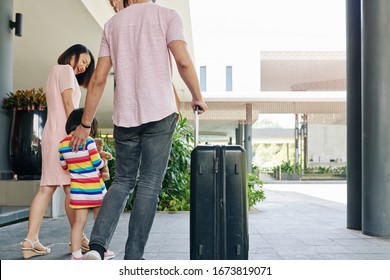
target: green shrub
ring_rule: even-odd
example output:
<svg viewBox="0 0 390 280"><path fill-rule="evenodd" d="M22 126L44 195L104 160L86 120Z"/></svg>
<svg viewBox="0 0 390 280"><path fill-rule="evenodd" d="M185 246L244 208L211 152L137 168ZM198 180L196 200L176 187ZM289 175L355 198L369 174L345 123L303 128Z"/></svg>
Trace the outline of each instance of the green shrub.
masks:
<svg viewBox="0 0 390 280"><path fill-rule="evenodd" d="M282 163L280 166L280 170L282 173L295 174L300 174L302 170L302 169L301 165L297 163L293 163L289 161L282 161ZM277 172L279 172L279 166L275 166L273 170Z"/></svg>
<svg viewBox="0 0 390 280"><path fill-rule="evenodd" d="M347 172L347 166L335 167L328 166L330 167L317 166L319 167L309 167L305 169L303 173L306 175L331 175L339 177L340 179L345 178L346 178Z"/></svg>
<svg viewBox="0 0 390 280"><path fill-rule="evenodd" d="M265 195L263 188L262 190L263 185L263 181L259 179L257 175L254 173L249 173L248 176L248 207L249 209L253 206L258 202L262 201L266 198ZM253 168L253 172L256 172L256 168L254 166Z"/></svg>
<svg viewBox="0 0 390 280"><path fill-rule="evenodd" d="M111 186L113 179L115 176L115 158L116 154L115 152L114 141L110 140L107 135L104 137L102 137L101 132L100 135L97 137L103 138L104 144L103 149L103 151L111 153L113 158L111 158L113 159L108 161L107 165L109 169L110 179L106 181L105 182L106 187L107 189Z"/></svg>

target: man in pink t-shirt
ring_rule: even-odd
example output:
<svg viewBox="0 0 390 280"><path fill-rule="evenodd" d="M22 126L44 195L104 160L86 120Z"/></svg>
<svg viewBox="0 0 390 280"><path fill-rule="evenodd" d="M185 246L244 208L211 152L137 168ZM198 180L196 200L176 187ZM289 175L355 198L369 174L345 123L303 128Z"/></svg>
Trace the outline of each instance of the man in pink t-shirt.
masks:
<svg viewBox="0 0 390 280"><path fill-rule="evenodd" d="M160 190L169 158L177 115L177 109L172 84L172 70L171 53L175 60L179 73L192 95L191 107L200 106L199 114L207 111L207 106L202 97L196 72L186 46L182 19L176 11L159 5L150 0L109 0L118 13L105 24L97 66L88 91L82 123L75 131L70 144L75 151L79 144L84 144L89 132L89 127L94 117L103 92L110 69L114 69L116 85L115 89L113 118L116 155L116 178L105 196L91 234L90 250L83 259L103 259L104 252L108 247L128 198L137 183L138 187L130 218L124 259L142 259L145 247L154 218Z"/></svg>

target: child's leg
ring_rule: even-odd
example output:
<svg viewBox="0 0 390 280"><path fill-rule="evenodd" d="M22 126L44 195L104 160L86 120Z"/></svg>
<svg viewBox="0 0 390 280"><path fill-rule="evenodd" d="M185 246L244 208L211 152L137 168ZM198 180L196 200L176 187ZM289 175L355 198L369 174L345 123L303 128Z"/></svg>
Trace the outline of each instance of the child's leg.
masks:
<svg viewBox="0 0 390 280"><path fill-rule="evenodd" d="M95 220L97 216L100 209L100 207L97 207L93 208L93 212L94 218Z"/></svg>
<svg viewBox="0 0 390 280"><path fill-rule="evenodd" d="M74 209L69 206L70 204L70 185L64 185L63 188L65 195L65 211L67 215L70 226L72 229L75 219L75 209ZM87 237L83 231L82 244L82 248L84 251L88 251L89 249L89 241ZM71 245L71 244L72 243L68 244Z"/></svg>
<svg viewBox="0 0 390 280"><path fill-rule="evenodd" d="M73 226L71 230L71 248L72 254L79 251L80 249L80 255L81 253L81 242L84 230L88 215L88 209L86 208L84 209L76 209L75 212L75 220Z"/></svg>

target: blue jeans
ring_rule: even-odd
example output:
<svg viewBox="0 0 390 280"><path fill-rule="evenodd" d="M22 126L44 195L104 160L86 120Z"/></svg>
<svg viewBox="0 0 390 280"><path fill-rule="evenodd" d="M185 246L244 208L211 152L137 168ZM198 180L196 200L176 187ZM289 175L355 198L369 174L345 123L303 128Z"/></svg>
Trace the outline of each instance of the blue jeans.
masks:
<svg viewBox="0 0 390 280"><path fill-rule="evenodd" d="M125 249L125 254L124 259L141 259L144 253L144 249L150 232L157 208L158 198L166 171L172 144L172 138L176 124L177 114L175 113L159 121L143 124L137 127L127 128L114 126L114 134L116 154L116 160L115 179L106 194L92 230L90 244L95 244L103 247L107 250L112 237L117 226L118 221L123 211L129 196L134 189L138 176L138 187L136 197L132 209L129 221L128 230L128 236Z"/></svg>

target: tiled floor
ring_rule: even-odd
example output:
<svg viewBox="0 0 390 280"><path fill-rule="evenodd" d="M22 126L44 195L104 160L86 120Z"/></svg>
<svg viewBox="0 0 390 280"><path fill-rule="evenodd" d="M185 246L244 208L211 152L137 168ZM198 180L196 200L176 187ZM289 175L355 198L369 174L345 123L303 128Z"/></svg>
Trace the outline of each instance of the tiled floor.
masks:
<svg viewBox="0 0 390 280"><path fill-rule="evenodd" d="M303 185L281 184L265 184L266 199L249 212L249 235L250 241L249 260L390 260L390 239L367 236L358 231L346 229L346 206L345 202L346 186L344 182L339 184L307 184ZM189 260L189 212L170 213L158 212L156 217L145 252L145 258L151 260ZM52 251L49 255L32 259L66 260L70 258L69 249L69 228L66 216L55 219L45 219L41 229L40 239L42 243L51 247ZM0 228L0 260L17 260L22 259L19 242L25 237L28 222L22 222ZM129 213L123 213L109 249L117 253L116 259L123 259ZM89 233L93 223L91 214L85 231Z"/></svg>

